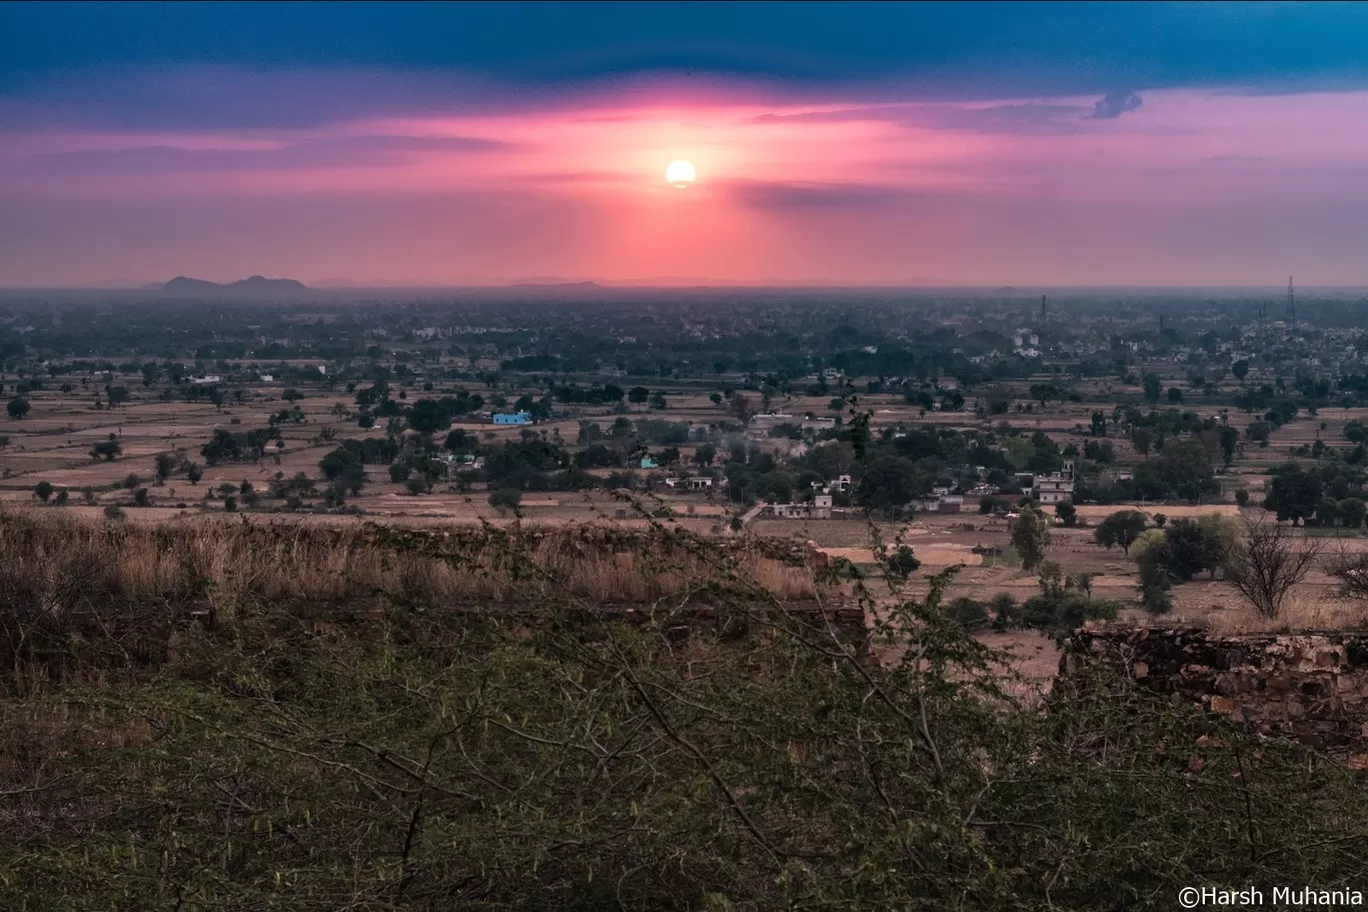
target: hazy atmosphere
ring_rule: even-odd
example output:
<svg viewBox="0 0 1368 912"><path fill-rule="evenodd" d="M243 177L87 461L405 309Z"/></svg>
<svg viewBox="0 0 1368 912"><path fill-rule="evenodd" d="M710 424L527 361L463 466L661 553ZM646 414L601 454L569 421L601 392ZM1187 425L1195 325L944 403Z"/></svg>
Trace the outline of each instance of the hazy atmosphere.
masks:
<svg viewBox="0 0 1368 912"><path fill-rule="evenodd" d="M623 282L922 284L1267 284L1291 272L1321 286L1368 283L1362 252L1368 242L1368 69L1361 49L1368 8L1354 3L1156 4L596 4L0 4L0 278L6 286L139 285L184 274L225 281L260 272L309 282L479 284L548 277ZM698 178L684 193L664 182L665 166L680 158L696 165Z"/></svg>
<svg viewBox="0 0 1368 912"><path fill-rule="evenodd" d="M0 912L1137 912L1361 909L1368 905L1368 3L594 3L0 3Z"/></svg>

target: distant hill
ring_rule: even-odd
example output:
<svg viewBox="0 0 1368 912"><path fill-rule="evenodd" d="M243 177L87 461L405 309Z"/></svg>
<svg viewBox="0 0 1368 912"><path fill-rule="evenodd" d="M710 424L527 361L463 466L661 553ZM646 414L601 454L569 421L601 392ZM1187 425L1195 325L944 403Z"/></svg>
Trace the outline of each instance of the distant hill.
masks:
<svg viewBox="0 0 1368 912"><path fill-rule="evenodd" d="M249 278L225 284L181 276L175 277L164 285L162 290L167 293L193 296L216 295L241 296L264 296L296 294L309 291L307 286L297 280L285 278L267 278L255 274Z"/></svg>
<svg viewBox="0 0 1368 912"><path fill-rule="evenodd" d="M528 281L515 283L510 287L517 288L528 288L532 287L558 289L590 289L602 287L596 281L555 281Z"/></svg>

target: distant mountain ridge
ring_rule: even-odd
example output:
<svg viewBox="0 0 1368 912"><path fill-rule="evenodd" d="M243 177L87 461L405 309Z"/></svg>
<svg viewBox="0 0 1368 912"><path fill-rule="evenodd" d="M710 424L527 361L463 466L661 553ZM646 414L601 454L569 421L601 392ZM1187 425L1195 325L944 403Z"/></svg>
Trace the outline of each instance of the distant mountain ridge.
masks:
<svg viewBox="0 0 1368 912"><path fill-rule="evenodd" d="M590 289L603 287L597 282L591 280L575 281L559 281L550 280L546 281L527 281L515 283L508 287L517 288L577 289Z"/></svg>
<svg viewBox="0 0 1368 912"><path fill-rule="evenodd" d="M295 294L309 291L308 287L297 280L286 278L268 278L258 275L254 275L248 278L227 284L182 276L178 276L169 281L161 289L168 293L199 296L208 294L242 296L252 296L286 294Z"/></svg>

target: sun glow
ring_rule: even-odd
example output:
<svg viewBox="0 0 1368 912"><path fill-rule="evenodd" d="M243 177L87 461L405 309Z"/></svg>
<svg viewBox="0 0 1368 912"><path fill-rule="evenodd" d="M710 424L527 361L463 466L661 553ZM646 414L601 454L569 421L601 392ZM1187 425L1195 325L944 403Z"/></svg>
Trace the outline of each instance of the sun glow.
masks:
<svg viewBox="0 0 1368 912"><path fill-rule="evenodd" d="M678 160L671 163L666 170L666 178L669 183L678 188L686 188L696 180L696 170L693 164L685 160Z"/></svg>

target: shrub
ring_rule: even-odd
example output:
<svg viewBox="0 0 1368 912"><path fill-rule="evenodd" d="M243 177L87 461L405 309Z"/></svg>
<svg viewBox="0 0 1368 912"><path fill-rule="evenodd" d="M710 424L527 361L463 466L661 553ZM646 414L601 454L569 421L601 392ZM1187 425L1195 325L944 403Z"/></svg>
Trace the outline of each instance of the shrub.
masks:
<svg viewBox="0 0 1368 912"><path fill-rule="evenodd" d="M946 609L946 613L954 622L967 630L973 630L986 627L990 619L989 609L981 602L966 596L962 596L951 601Z"/></svg>
<svg viewBox="0 0 1368 912"><path fill-rule="evenodd" d="M1021 608L1025 625L1058 636L1066 635L1089 620L1115 620L1120 606L1115 601L1091 598L1077 591L1065 590L1057 594L1044 594L1028 599Z"/></svg>
<svg viewBox="0 0 1368 912"><path fill-rule="evenodd" d="M906 545L900 545L896 551L887 557L886 570L892 577L904 579L913 573L921 566L921 562L915 555L912 548Z"/></svg>

